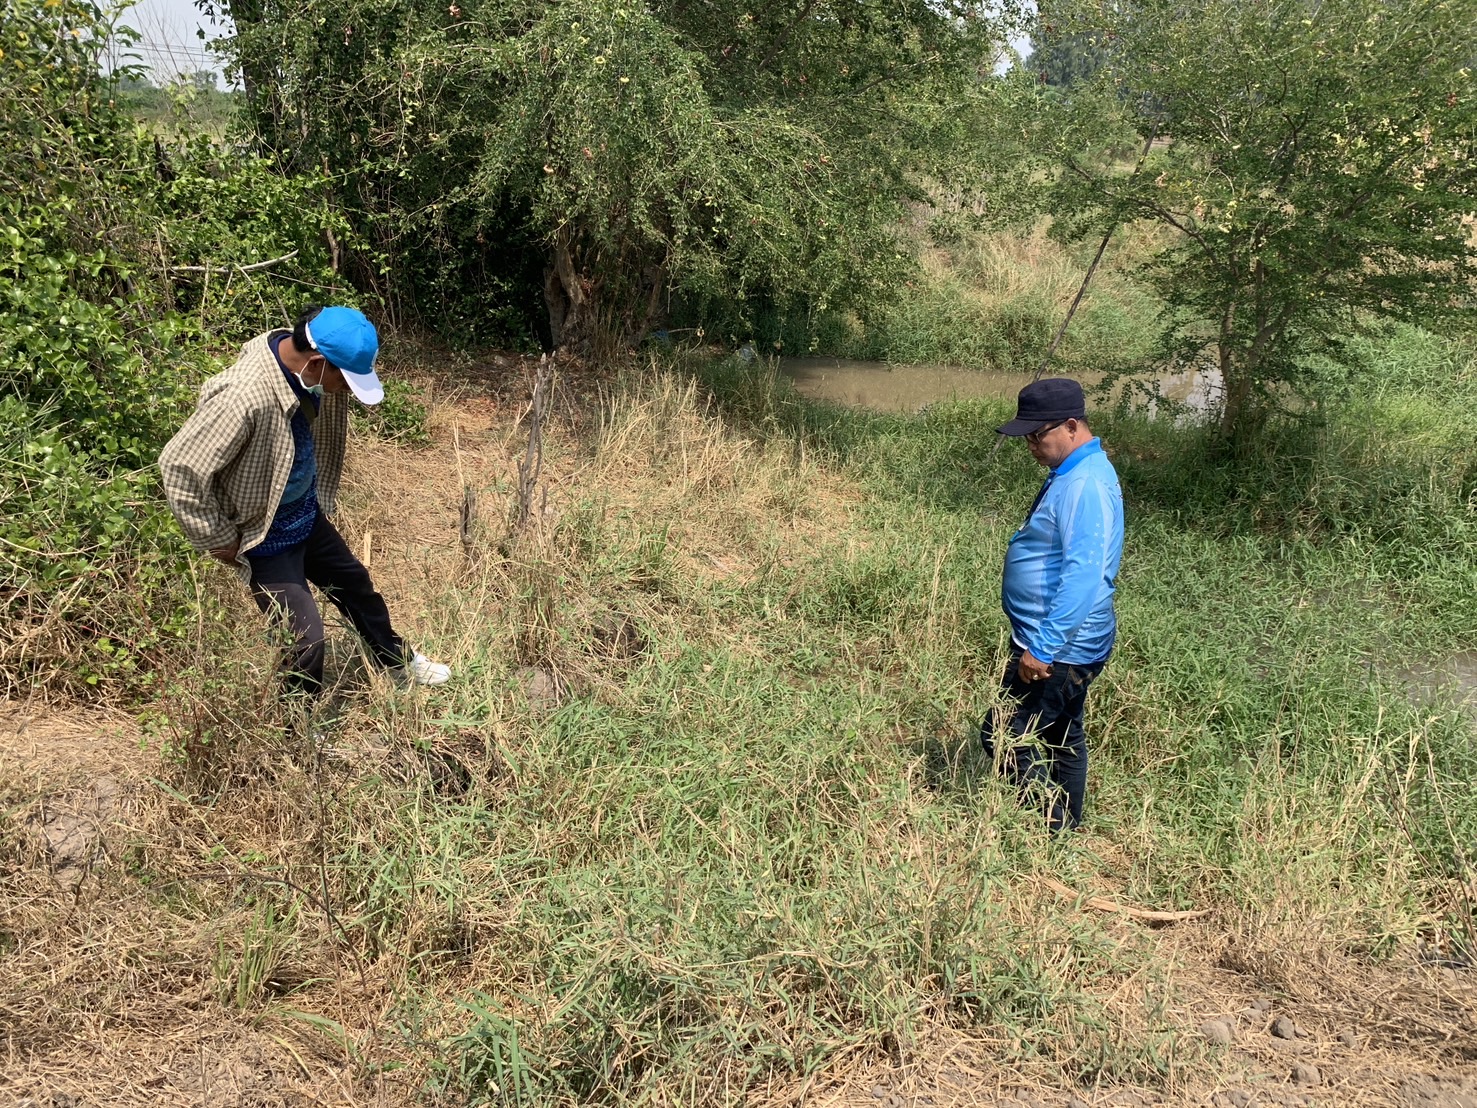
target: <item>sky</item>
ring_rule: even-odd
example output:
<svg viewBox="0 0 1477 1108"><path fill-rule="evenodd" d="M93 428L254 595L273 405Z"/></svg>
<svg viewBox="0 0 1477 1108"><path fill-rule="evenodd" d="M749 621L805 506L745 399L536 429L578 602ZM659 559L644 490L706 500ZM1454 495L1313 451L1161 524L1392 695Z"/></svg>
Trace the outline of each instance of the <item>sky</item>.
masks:
<svg viewBox="0 0 1477 1108"><path fill-rule="evenodd" d="M223 30L202 16L191 0L140 0L123 14L121 22L139 31L143 40L131 49L152 72L155 83L163 84L180 75L200 69L209 69L220 75L220 65L197 34L203 29L208 39L218 37Z"/></svg>

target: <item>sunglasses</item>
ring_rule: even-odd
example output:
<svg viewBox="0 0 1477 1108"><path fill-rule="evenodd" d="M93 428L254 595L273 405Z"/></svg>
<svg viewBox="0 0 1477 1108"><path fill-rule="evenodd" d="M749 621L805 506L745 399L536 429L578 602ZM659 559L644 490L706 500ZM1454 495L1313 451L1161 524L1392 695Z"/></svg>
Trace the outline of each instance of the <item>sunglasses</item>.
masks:
<svg viewBox="0 0 1477 1108"><path fill-rule="evenodd" d="M1024 436L1027 441L1034 444L1039 443L1046 434L1055 429L1064 425L1068 420L1061 420L1039 428L1035 431L1028 433Z"/></svg>

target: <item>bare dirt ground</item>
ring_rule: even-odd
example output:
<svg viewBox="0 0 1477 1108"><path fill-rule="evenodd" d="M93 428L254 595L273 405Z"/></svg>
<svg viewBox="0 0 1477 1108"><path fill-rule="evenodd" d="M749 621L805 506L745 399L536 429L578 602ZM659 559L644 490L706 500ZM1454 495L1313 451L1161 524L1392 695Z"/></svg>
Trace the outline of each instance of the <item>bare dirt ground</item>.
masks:
<svg viewBox="0 0 1477 1108"><path fill-rule="evenodd" d="M108 710L0 701L0 1108L102 1108L106 1106L394 1106L430 1103L421 1083L399 1075L383 1043L392 990L370 970L320 961L299 971L325 978L314 988L337 999L338 1028L307 1022L285 1006L250 1013L222 1004L212 967L224 921L188 929L190 889L146 889L130 877L136 859L205 849L209 837L180 821L189 808L171 797L157 748L129 716ZM1214 914L1157 928L1127 916L1115 923L1134 943L1150 943L1172 999L1156 1014L1168 1049L1204 1061L1187 1072L1211 1074L1181 1088L1094 1083L1090 1059L1076 1088L1052 1087L1024 1063L1016 1072L1001 1069L999 1043L937 1026L917 1042L753 1098L755 1103L805 1104L833 1108L1064 1108L1190 1105L1224 1108L1391 1105L1403 1108L1477 1108L1477 971L1403 955L1376 963L1292 938L1277 943L1231 930ZM361 448L348 493L375 475L375 508L355 518L351 541L379 568L392 604L412 610L454 555L456 501L464 483L492 488L512 477L522 369L510 361L460 379L455 427L439 423L432 449Z"/></svg>
<svg viewBox="0 0 1477 1108"><path fill-rule="evenodd" d="M125 716L95 709L57 709L13 701L0 703L0 808L10 823L0 857L0 1105L31 1108L77 1108L108 1105L282 1105L395 1103L356 1094L341 1061L317 1057L312 1040L266 1023L244 1020L219 1005L211 985L213 948L207 930L188 932L125 880L131 853L148 839L169 834L159 823L158 751L144 747L137 725Z"/></svg>
<svg viewBox="0 0 1477 1108"><path fill-rule="evenodd" d="M1204 1105L1216 1108L1384 1105L1406 1108L1477 1108L1477 979L1453 970L1413 966L1372 966L1342 957L1321 957L1322 966L1299 961L1282 967L1293 976L1279 979L1275 958L1254 965L1212 918L1156 932L1159 954L1167 963L1177 1002L1165 1014L1166 1025L1182 1033L1188 1050L1205 1049L1218 1064L1219 1079L1169 1091L1130 1087L1061 1089L1001 1074L998 1068L977 1065L981 1051L967 1040L943 1036L937 1044L926 1044L913 1065L883 1066L853 1076L842 1089L817 1090L811 1103L862 1108L867 1105L984 1106L991 1108L1140 1108L1151 1105Z"/></svg>

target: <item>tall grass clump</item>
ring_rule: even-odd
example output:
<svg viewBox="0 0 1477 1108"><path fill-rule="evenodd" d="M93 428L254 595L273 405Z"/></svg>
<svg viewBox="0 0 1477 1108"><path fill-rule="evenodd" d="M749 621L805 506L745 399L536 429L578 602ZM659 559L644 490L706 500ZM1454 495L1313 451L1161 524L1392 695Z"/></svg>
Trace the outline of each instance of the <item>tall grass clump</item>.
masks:
<svg viewBox="0 0 1477 1108"><path fill-rule="evenodd" d="M427 1080L479 1103L734 1103L795 1089L811 1075L903 1056L938 1034L984 1044L1014 1070L1044 1078L1170 1083L1198 1053L1176 1049L1157 1026L1154 973L1135 937L1078 914L1029 875L1087 864L1071 851L1055 860L1036 825L979 774L959 741L991 694L972 682L1001 649L987 565L960 533L939 544L925 512L908 509L913 533L874 531L850 483L786 436L762 439L731 424L689 379L653 374L620 386L584 440L551 429L546 464L555 475L548 510L508 537L491 515L471 557L430 567L419 641L456 657L461 680L433 699L383 688L346 703L335 740L360 749L353 773L328 765L294 774L286 757L221 771L207 793L233 827L211 850L226 870L251 869L302 893L259 903L246 885L214 895L218 915L257 921L214 956L218 992L234 1005L261 1004L276 982L312 980L334 959L394 984L393 1012ZM314 1012L329 999L307 984L291 1005ZM298 827L297 845L278 844L269 827Z"/></svg>
<svg viewBox="0 0 1477 1108"><path fill-rule="evenodd" d="M1047 1080L1176 1083L1200 1056L1159 1029L1160 985L1117 993L1112 983L1155 977L1146 949L1130 936L1066 911L1031 876L1044 873L1086 889L1107 882L1129 900L1167 908L1219 904L1240 952L1293 993L1310 985L1285 969L1308 955L1386 955L1418 939L1448 941L1471 922L1462 916L1463 842L1477 815L1462 785L1474 768L1463 716L1412 701L1400 661L1471 644L1406 616L1411 600L1370 574L1366 543L1183 514L1134 493L1133 434L1193 444L1194 434L1105 418L1100 428L1128 474L1132 527L1122 586L1123 637L1092 704L1094 837L1057 851L988 774L973 738L1006 651L996 592L1002 549L1041 474L1016 452L988 453L999 406L945 405L916 420L821 413L733 378L710 386L737 426L719 424L692 392L663 377L617 399L582 470L586 487L537 546L542 582L555 578L547 665L562 676L563 700L528 706L516 679L493 696L516 626L474 636L490 685L466 690L446 721L480 719L504 770L485 820L478 876L454 895L475 934L467 980L477 983L443 1077L481 1101L647 1103L669 1099L736 1102L945 1033L968 1037L1000 1065ZM589 614L598 607L632 620L640 650L614 655ZM745 440L742 426L776 428L793 417L792 432Z"/></svg>
<svg viewBox="0 0 1477 1108"><path fill-rule="evenodd" d="M1321 895L1349 944L1376 946L1431 925L1427 912L1470 932L1470 901L1451 895L1473 876L1464 845L1477 817L1461 786L1474 769L1469 718L1456 703L1431 699L1429 676L1443 659L1473 648L1470 568L1477 528L1471 505L1472 446L1444 414L1453 394L1471 389L1470 351L1400 329L1368 348L1371 364L1313 417L1272 429L1256 457L1229 455L1211 430L1109 413L1094 421L1122 475L1130 526L1119 595L1121 633L1115 656L1094 698L1100 817L1151 860L1142 872L1150 896L1161 864L1180 894L1186 873L1204 865L1229 875L1252 859L1261 888L1246 898ZM879 530L905 529L924 560L937 543L971 551L985 584L997 585L1002 546L1041 479L1041 471L1010 443L995 454L992 428L1010 414L1004 404L934 405L915 420L794 409L790 427L861 477ZM754 406L721 372L708 380L742 414ZM985 593L972 614L982 628L999 628L995 596ZM1297 886L1313 858L1327 865L1325 882ZM1379 372L1388 359L1414 376L1397 386ZM1365 901L1338 892L1349 882L1382 891ZM1269 855L1266 819L1276 826L1276 858ZM1400 360L1412 343L1425 348L1420 358Z"/></svg>
<svg viewBox="0 0 1477 1108"><path fill-rule="evenodd" d="M390 935L426 932L412 1021L436 1010L434 980L463 983L465 1006L447 1025L440 1082L480 1102L573 1103L741 1102L795 1091L811 1076L926 1055L933 1042L960 1042L1003 1072L1051 1083L1145 1083L1173 1089L1210 1062L1165 1014L1176 993L1147 936L1075 912L1046 889L1045 877L1159 908L1216 907L1211 954L1294 997L1317 987L1299 967L1390 956L1422 944L1456 952L1470 931L1471 723L1453 704L1416 698L1406 663L1472 647L1461 604L1439 574L1411 582L1378 565L1400 545L1388 533L1302 530L1267 513L1188 512L1150 496L1147 444L1215 457L1193 432L1111 418L1100 426L1124 468L1133 522L1121 593L1123 637L1091 705L1095 758L1091 836L1055 846L993 778L974 741L1007 648L997 600L1000 557L1041 473L1017 452L990 453L999 405L945 405L912 420L817 410L728 368L697 390L665 376L629 384L605 410L598 439L565 458L581 478L537 534L446 590L439 638L460 643L478 677L422 726L471 770L454 817L424 789L410 805L366 782L362 819L381 821L341 872L399 873L376 893L344 893ZM1469 552L1439 538L1422 555L1449 575ZM1271 496L1281 473L1229 477L1248 499ZM558 693L534 696L519 663L555 674Z"/></svg>
<svg viewBox="0 0 1477 1108"><path fill-rule="evenodd" d="M924 765L925 744L958 725L961 661L976 654L959 598L982 584L966 550L920 560L902 543L862 538L825 469L795 459L790 443L746 441L705 413L692 386L658 377L614 403L584 474L595 499L576 502L537 552L559 577L558 642L546 661L570 688L569 700L528 724L503 716L518 787L487 815L500 852L487 862L500 940L478 958L468 1029L451 1041L452 1079L481 1101L553 1103L739 1102L850 1058L882 1057L935 1020L990 1037L1027 1069L1099 1068L1122 1077L1165 1078L1170 1064L1151 1044L1122 1054L1102 1039L1105 1001L1086 994L1088 975L1132 973L1138 955L1084 921L1072 925L1082 943L1065 957L1043 944L1010 889L1034 864L1031 831L992 794L982 820L969 804L939 804ZM616 659L582 628L590 602L617 607L636 624L641 650ZM499 637L476 637L493 670ZM812 549L797 561L795 538Z"/></svg>
<svg viewBox="0 0 1477 1108"><path fill-rule="evenodd" d="M505 463L528 440L521 409L456 439L459 461L392 439L367 444L373 480L351 475L342 506L351 545L376 550L375 572L423 649L456 661L458 681L427 695L368 674L336 636L332 705L309 740L269 704L272 659L259 638L201 629L198 671L168 698L159 730L180 750L109 882L158 935L194 936L200 988L221 1010L275 1030L320 1028L314 1049L406 1097L533 1105L755 1103L888 1069L927 1075L938 1058L967 1058L973 1080L1104 1091L1125 1084L1177 1095L1223 1065L1195 1032L1193 967L1246 973L1246 989L1314 1000L1343 985L1335 970L1431 950L1458 958L1470 936L1472 719L1410 678L1408 669L1475 645L1450 585L1467 556L1459 514L1432 529L1424 578L1402 579L1390 535L1363 528L1334 532L1247 510L1215 511L1223 490L1295 500L1286 471L1220 461L1194 430L1105 414L1096 425L1123 473L1130 521L1120 592L1120 643L1088 703L1093 765L1087 834L1054 841L985 764L976 740L1009 646L998 600L1000 558L1042 475L1014 444L992 453L1003 403L942 404L913 419L818 409L731 363L639 373L610 386L592 411L543 426L547 498L517 526L499 508L517 495ZM1161 910L1210 909L1203 922L1167 934L1078 906L1078 893ZM426 541L427 525L471 490L480 509L469 543ZM476 409L430 412L433 436ZM1325 434L1381 435L1331 418ZM39 998L41 971L21 983Z"/></svg>

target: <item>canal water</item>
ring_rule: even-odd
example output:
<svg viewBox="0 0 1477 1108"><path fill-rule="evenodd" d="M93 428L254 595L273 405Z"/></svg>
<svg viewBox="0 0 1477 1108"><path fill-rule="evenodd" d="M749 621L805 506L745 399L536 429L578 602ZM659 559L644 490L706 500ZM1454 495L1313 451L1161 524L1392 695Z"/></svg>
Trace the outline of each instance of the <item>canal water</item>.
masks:
<svg viewBox="0 0 1477 1108"><path fill-rule="evenodd" d="M778 369L806 397L825 402L891 413L915 412L934 402L958 399L994 398L1013 399L1033 375L935 365L906 365L822 357L781 358ZM1160 395L1195 413L1209 413L1219 399L1220 381L1217 373L1197 370L1163 376L1156 382ZM1098 384L1098 379L1089 375L1079 378L1086 387Z"/></svg>

